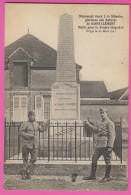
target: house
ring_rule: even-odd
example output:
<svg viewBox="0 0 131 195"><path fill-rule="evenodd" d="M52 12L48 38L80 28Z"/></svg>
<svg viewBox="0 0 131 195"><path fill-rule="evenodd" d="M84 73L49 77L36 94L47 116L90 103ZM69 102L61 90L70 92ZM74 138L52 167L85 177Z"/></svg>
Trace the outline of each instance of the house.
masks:
<svg viewBox="0 0 131 195"><path fill-rule="evenodd" d="M52 86L55 81L56 75L56 68L57 52L52 48L38 39L34 36L30 34L27 34L22 37L9 45L5 49L5 69L4 73L5 83L5 93L4 91L5 101L4 107L5 109L5 116L8 121L15 121L15 122L27 120L27 114L29 110L35 110L36 116L36 120L45 120L50 119L50 111L51 89ZM83 120L86 116L88 110L84 111L86 107L97 105L109 105L118 104L118 102L113 103L110 99L111 94L109 94L105 85L103 81L80 81L79 74L80 70L83 69L81 65L76 64L76 75L77 81L80 85L81 111L81 116ZM124 105L128 106L127 102L124 101ZM85 107L82 106L85 105Z"/></svg>

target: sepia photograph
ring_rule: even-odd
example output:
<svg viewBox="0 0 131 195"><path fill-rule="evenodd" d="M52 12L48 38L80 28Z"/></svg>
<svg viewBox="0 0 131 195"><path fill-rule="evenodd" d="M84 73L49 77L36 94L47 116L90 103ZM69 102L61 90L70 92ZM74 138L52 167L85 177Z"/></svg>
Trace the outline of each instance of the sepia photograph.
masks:
<svg viewBox="0 0 131 195"><path fill-rule="evenodd" d="M5 3L5 21L4 62L4 177L4 190L31 190L54 191L128 191L128 146L129 112L128 100L129 92L129 4L86 4L24 3Z"/></svg>

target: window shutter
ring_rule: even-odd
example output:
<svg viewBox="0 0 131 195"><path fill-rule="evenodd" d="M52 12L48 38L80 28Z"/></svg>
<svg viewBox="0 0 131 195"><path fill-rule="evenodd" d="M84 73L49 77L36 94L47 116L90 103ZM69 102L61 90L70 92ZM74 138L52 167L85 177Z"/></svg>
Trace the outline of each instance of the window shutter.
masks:
<svg viewBox="0 0 131 195"><path fill-rule="evenodd" d="M21 95L21 117L22 121L27 121L27 97L22 96L24 97L22 97Z"/></svg>
<svg viewBox="0 0 131 195"><path fill-rule="evenodd" d="M17 109L19 108L19 103L20 105L19 98L20 97L14 97L14 108Z"/></svg>
<svg viewBox="0 0 131 195"><path fill-rule="evenodd" d="M27 121L27 97L25 96L14 96L13 99L13 121L17 122L22 121Z"/></svg>
<svg viewBox="0 0 131 195"><path fill-rule="evenodd" d="M44 118L44 101L43 96L37 95L35 97L35 107L36 121L42 121Z"/></svg>
<svg viewBox="0 0 131 195"><path fill-rule="evenodd" d="M20 101L18 100L20 100L18 96L14 97L13 98L13 121L17 121L16 122L20 121L20 110L19 112L20 106Z"/></svg>

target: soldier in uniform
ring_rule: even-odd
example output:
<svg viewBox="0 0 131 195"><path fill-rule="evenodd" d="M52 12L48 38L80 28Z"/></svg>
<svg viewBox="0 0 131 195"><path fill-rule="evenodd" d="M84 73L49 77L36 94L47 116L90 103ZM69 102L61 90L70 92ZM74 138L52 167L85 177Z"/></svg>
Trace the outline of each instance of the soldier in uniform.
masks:
<svg viewBox="0 0 131 195"><path fill-rule="evenodd" d="M31 179L30 169L35 162L36 162L37 158L38 138L39 140L39 131L42 132L44 132L46 129L48 125L48 123L45 123L43 126L38 124L35 120L35 112L31 111L28 114L28 121L23 123L20 128L19 136L23 137L22 138L22 152L23 164L23 168L20 172L22 175L22 179ZM31 157L29 161L28 162L29 152Z"/></svg>
<svg viewBox="0 0 131 195"><path fill-rule="evenodd" d="M87 180L92 180L96 179L96 175L97 163L98 160L103 154L106 165L106 170L104 178L101 180L99 181L101 182L105 182L110 181L111 160L111 156L114 143L115 139L115 126L113 122L108 118L107 113L107 109L105 108L100 108L100 115L102 119L101 122L100 122L97 124L96 125L89 121L86 121L88 127L94 132L98 134L98 137L96 147L92 158L92 162L91 173L89 177L85 177L82 179Z"/></svg>

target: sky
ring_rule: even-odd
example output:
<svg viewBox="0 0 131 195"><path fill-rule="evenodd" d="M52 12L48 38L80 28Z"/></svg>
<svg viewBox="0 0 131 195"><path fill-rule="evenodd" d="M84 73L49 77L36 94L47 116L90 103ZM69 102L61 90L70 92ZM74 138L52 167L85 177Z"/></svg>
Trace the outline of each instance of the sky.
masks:
<svg viewBox="0 0 131 195"><path fill-rule="evenodd" d="M48 45L57 50L58 37L59 21L60 16L66 13L72 15L73 19L74 40L75 56L75 61L82 66L80 73L81 80L94 81L104 81L108 91L112 91L120 89L128 86L129 62L129 5L104 5L70 4L43 4L11 3L6 3L5 8L5 46L6 46L28 33L29 28L29 33L35 36ZM79 26L86 26L87 29L90 25L86 25L85 19L91 15L95 18L102 15L102 18L108 15L110 18L115 19L110 15L123 16L118 18L117 19L116 26L123 26L123 29L118 29L113 32L86 32L86 30L78 27ZM86 18L78 16L83 14Z"/></svg>

